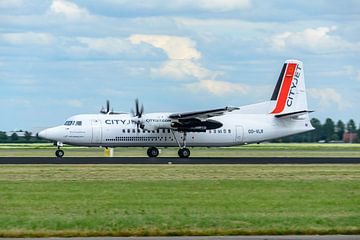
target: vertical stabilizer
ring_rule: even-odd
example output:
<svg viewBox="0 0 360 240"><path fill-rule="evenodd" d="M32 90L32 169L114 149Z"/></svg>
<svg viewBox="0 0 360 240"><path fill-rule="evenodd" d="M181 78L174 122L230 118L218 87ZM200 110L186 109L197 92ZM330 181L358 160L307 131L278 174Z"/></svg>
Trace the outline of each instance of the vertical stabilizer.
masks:
<svg viewBox="0 0 360 240"><path fill-rule="evenodd" d="M306 92L305 88L304 75L303 62L296 60L286 60L283 66L278 80L272 95L271 101L275 102L274 107L270 113L272 114L279 115L289 114L299 112L308 112Z"/></svg>

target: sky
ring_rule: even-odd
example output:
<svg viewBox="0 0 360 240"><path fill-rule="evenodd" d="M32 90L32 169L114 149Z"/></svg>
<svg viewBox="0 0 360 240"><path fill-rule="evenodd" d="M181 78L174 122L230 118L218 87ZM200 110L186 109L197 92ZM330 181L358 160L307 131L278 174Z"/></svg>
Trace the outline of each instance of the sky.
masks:
<svg viewBox="0 0 360 240"><path fill-rule="evenodd" d="M352 118L360 124L360 106L359 102L360 82L360 0L346 0L289 1L281 0L266 1L260 0L86 0L0 0L0 130L32 130L61 124L72 115L86 113L98 113L108 98L114 110L129 112L136 97L144 104L145 112L179 112L210 109L226 106L239 106L269 100L285 59L298 59L304 62L304 67L309 109L316 111L310 115L323 120L328 117L346 121Z"/></svg>

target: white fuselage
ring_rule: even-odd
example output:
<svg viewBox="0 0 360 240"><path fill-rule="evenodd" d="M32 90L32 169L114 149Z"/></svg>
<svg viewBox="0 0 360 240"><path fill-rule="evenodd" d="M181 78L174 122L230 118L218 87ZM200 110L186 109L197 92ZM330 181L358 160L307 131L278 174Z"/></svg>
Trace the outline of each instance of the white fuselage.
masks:
<svg viewBox="0 0 360 240"><path fill-rule="evenodd" d="M166 147L179 146L179 157L188 157L191 153L185 146L202 147L216 147L229 146L260 142L295 134L309 131L314 129L309 120L306 92L304 77L304 70L302 62L297 60L286 60L282 68L270 101L238 107L227 107L200 111L180 113L149 113L143 114L143 106L139 104L137 99L135 103L136 109L135 114L116 114L111 112L109 102L107 102L107 110L102 109L100 114L91 114L77 115L68 119L64 125L43 130L39 133L40 137L56 142L59 147L63 143L67 144L85 146L120 147L150 147L147 154L152 158L158 155L157 147ZM63 151L56 155L63 156Z"/></svg>
<svg viewBox="0 0 360 240"><path fill-rule="evenodd" d="M132 116L128 114L116 114L112 115L104 114L85 114L73 116L66 121L67 125L63 125L47 129L41 132L41 137L54 141L72 145L85 146L120 147L147 147L151 146L162 147L174 147L179 146L178 141L182 143L183 139L183 132L174 131L170 128L158 128L154 130L145 130L138 128L132 120ZM222 123L223 127L212 130L207 130L204 132L188 132L186 138L186 146L193 147L218 147L229 146L260 142L293 134L309 131L313 129L307 116L300 118L293 118L279 119L270 114L243 114L234 112L225 115L211 118ZM165 119L170 113L152 113L147 119Z"/></svg>

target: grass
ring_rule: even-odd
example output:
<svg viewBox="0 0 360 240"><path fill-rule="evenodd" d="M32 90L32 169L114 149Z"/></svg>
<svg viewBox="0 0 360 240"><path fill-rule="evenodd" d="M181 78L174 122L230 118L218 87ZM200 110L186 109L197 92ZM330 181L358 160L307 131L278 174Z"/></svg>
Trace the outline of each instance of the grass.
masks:
<svg viewBox="0 0 360 240"><path fill-rule="evenodd" d="M360 234L360 165L183 165L36 165L0 165L0 237L95 236L206 235L257 234Z"/></svg>
<svg viewBox="0 0 360 240"><path fill-rule="evenodd" d="M328 144L307 143L303 144L256 144L222 148L191 148L191 156L196 157L206 157L210 156L217 157L360 157L360 144ZM0 144L0 157L53 157L54 155L55 147L51 144ZM65 156L82 157L99 157L104 156L103 149L101 148L90 148L82 147L64 146ZM146 148L136 147L138 148L116 148L114 156L121 157L125 156L142 157L146 157ZM160 157L177 157L177 148L161 148L161 152Z"/></svg>

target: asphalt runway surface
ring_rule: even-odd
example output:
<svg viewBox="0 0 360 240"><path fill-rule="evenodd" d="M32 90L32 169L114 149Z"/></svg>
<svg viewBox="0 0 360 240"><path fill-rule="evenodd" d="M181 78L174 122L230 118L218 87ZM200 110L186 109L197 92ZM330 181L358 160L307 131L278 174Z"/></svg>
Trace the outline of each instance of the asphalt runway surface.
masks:
<svg viewBox="0 0 360 240"><path fill-rule="evenodd" d="M45 239L62 240L74 239L79 240L98 240L102 239L107 240L158 240L156 239L163 240L356 240L360 239L360 235L309 235L307 236L213 236L205 237L207 236L191 237L89 237L67 238L30 238L33 240L43 240ZM11 240L15 238L3 238Z"/></svg>
<svg viewBox="0 0 360 240"><path fill-rule="evenodd" d="M286 157L255 157L233 158L220 158L216 157L212 158L196 157L184 159L175 157L148 158L144 157L66 157L62 158L48 157L0 157L0 164L360 164L360 158L300 158L296 157L292 158Z"/></svg>

